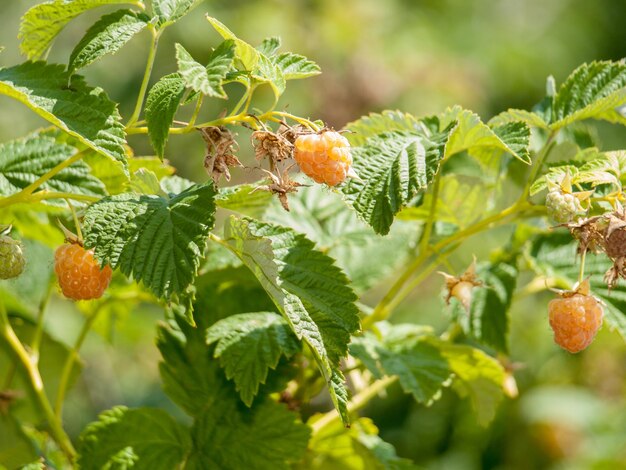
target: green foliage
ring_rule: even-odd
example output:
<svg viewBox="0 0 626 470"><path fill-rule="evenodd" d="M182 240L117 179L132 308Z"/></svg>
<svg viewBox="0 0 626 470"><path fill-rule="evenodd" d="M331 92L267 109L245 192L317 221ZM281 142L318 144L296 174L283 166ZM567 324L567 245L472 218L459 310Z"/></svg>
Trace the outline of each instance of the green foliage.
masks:
<svg viewBox="0 0 626 470"><path fill-rule="evenodd" d="M207 332L207 344L216 343L214 357L219 358L227 378L233 379L244 403L250 407L254 398L258 392L259 384L265 384L269 368L276 369L281 355L292 357L299 349L299 344L286 321L276 314L271 312L260 312L234 315L219 321L210 327Z"/></svg>
<svg viewBox="0 0 626 470"><path fill-rule="evenodd" d="M290 229L254 221L250 219L236 219L231 217L226 228L226 240L243 263L250 268L288 322L297 337L304 340L311 349L330 388L331 394L345 421L347 416L344 404L345 400L341 376L335 371L340 359L346 355L350 335L358 329L358 311L354 303L356 297L348 285L345 275L334 265L333 260L315 249L312 242Z"/></svg>
<svg viewBox="0 0 626 470"><path fill-rule="evenodd" d="M169 199L158 196L151 196L128 193L105 198L90 206L85 215L85 245L95 248L95 255L99 260L142 282L158 297L170 297L173 293L183 294L195 277L206 242L206 237L213 224L215 190L212 183L194 186Z"/></svg>
<svg viewBox="0 0 626 470"><path fill-rule="evenodd" d="M207 66L203 66L194 60L188 52L180 44L176 44L176 56L178 63L179 74L185 82L186 86L195 91L211 97L216 97L224 99L227 97L222 87L222 83L231 67L234 56L234 41L230 40L226 40L214 50L209 58Z"/></svg>
<svg viewBox="0 0 626 470"><path fill-rule="evenodd" d="M261 190L255 185L247 184L243 184L224 188L220 188L219 193L216 197L216 203L218 207L236 212L253 217L261 218L273 199L271 192Z"/></svg>
<svg viewBox="0 0 626 470"><path fill-rule="evenodd" d="M137 13L131 10L123 9L102 17L91 27L87 31L79 43L75 47L70 56L68 68L72 71L82 68L98 60L106 54L114 54L136 35L146 27L150 19L146 15Z"/></svg>
<svg viewBox="0 0 626 470"><path fill-rule="evenodd" d="M186 429L177 423L163 410L144 408L135 409L119 406L100 414L99 420L87 426L81 435L79 448L80 456L78 463L82 469L100 469L104 466L111 468L158 469L172 469L182 462L191 445L191 441Z"/></svg>
<svg viewBox="0 0 626 470"><path fill-rule="evenodd" d="M33 444L23 429L19 421L13 415L0 413L0 433L3 437L0 440L0 462L8 468L24 468L25 465L37 458L37 454Z"/></svg>
<svg viewBox="0 0 626 470"><path fill-rule="evenodd" d="M5 196L13 194L25 188L76 153L76 149L67 145L59 144L53 138L36 135L0 144L0 194ZM101 196L105 194L104 185L90 174L90 169L84 162L78 161L58 173L39 187L43 190L58 191L56 192ZM39 163L35 166L31 163L35 160Z"/></svg>
<svg viewBox="0 0 626 470"><path fill-rule="evenodd" d="M142 2L129 0L74 0L70 1L62 0L51 0L34 6L26 12L22 19L18 37L22 39L21 50L30 59L39 59L45 56L55 38L71 20L89 10L99 6L128 3L140 6Z"/></svg>
<svg viewBox="0 0 626 470"><path fill-rule="evenodd" d="M185 91L185 81L178 72L162 77L151 89L148 95L147 99L145 112L149 135L152 144L158 156L162 158L164 153L169 134L169 129L172 124L175 115Z"/></svg>
<svg viewBox="0 0 626 470"><path fill-rule="evenodd" d="M152 5L155 13L159 19L159 24L163 27L180 19L195 7L200 2L197 0L153 0Z"/></svg>
<svg viewBox="0 0 626 470"><path fill-rule="evenodd" d="M43 62L27 62L17 66L0 69L0 93L16 99L34 111L40 116L77 139L82 143L95 151L115 160L126 163L125 140L125 132L115 103L109 100L103 90L87 86L81 76L71 75L61 65L50 65Z"/></svg>

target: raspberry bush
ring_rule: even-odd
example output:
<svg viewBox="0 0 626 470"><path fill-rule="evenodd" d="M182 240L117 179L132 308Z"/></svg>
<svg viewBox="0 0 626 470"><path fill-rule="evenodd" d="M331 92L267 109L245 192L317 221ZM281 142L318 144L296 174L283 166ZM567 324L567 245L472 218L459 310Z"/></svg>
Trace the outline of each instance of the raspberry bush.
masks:
<svg viewBox="0 0 626 470"><path fill-rule="evenodd" d="M99 6L122 4L116 0L56 0L39 4L25 12L19 31L26 62L0 68L0 93L19 102L50 124L22 138L0 144L0 224L12 225L0 237L0 375L0 435L16 445L0 443L3 466L36 468L239 469L415 468L382 439L362 408L392 385L428 407L449 387L470 403L480 424L489 425L501 402L517 392L508 337L511 306L521 295L556 288L567 290L537 313L554 330L556 343L574 354L590 346L602 322L626 336L626 216L622 184L626 181L626 150L604 152L595 146L584 121L599 120L626 125L626 64L608 61L583 64L532 110L509 109L485 122L476 114L458 106L422 118L400 110L372 113L331 131L323 121L288 113L283 99L288 83L320 74L317 63L297 53L282 51L280 39L271 36L255 47L212 16L205 23L220 36L201 61L178 43L170 60L176 71L160 77L152 74L160 37L198 3L191 0L154 0L146 6L139 1L101 17L83 36L63 65L44 61L55 38L70 20ZM81 369L80 348L98 318L118 309L130 312L146 304L160 310L163 319L155 333L162 386L171 403L162 408L115 406L71 438L64 427L64 402ZM123 47L143 30L150 39L145 73L129 115L122 116L106 91L85 80L80 70ZM394 322L393 313L426 280L438 283L449 328L438 332L428 325ZM456 273L448 259L471 238L495 229L507 230L511 242ZM177 176L168 161L168 141L188 134L204 144L206 152L185 157L197 159L207 172L193 181ZM73 347L53 341L45 317L55 314L54 304L73 301L87 315ZM60 370L47 370L43 345L51 343L64 360ZM203 104L221 99L226 110L201 123ZM136 155L127 138L147 139L155 155ZM77 237L58 227L58 221L75 229ZM259 99L259 91L269 92L271 99ZM553 355L567 354L554 345Z"/></svg>

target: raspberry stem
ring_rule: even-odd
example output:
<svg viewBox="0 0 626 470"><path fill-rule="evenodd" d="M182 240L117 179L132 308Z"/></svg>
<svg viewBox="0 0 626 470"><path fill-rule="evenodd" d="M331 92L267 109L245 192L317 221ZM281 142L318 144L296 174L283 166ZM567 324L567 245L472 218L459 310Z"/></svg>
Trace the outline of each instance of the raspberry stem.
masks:
<svg viewBox="0 0 626 470"><path fill-rule="evenodd" d="M133 127L140 115L142 109L145 96L154 64L160 33L151 25L149 25L149 29L152 35L148 55L146 66L134 110L125 127Z"/></svg>
<svg viewBox="0 0 626 470"><path fill-rule="evenodd" d="M27 382L38 405L45 417L49 427L50 434L62 451L71 462L75 461L76 452L68 436L62 427L61 422L54 413L49 400L45 392L44 385L40 373L36 364L30 356L10 325L6 309L3 303L0 303L0 335L15 355L25 371Z"/></svg>

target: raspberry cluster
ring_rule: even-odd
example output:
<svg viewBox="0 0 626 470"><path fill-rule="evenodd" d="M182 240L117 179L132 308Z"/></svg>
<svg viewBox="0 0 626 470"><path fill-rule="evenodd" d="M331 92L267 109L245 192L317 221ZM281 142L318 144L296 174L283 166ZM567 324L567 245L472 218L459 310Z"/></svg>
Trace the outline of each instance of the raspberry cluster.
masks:
<svg viewBox="0 0 626 470"><path fill-rule="evenodd" d="M349 174L352 163L349 141L339 133L332 131L326 131L319 134L309 134L301 135L296 139L294 157L300 168L304 173L318 183L325 183L331 186L335 186L343 182Z"/></svg>
<svg viewBox="0 0 626 470"><path fill-rule="evenodd" d="M55 256L55 272L58 278L59 284L64 295L68 298L75 300L87 300L100 298L108 286L112 276L112 269L108 265L101 269L93 254L93 250L87 250L79 244L65 244L56 249Z"/></svg>
<svg viewBox="0 0 626 470"><path fill-rule="evenodd" d="M558 223L568 223L584 215L586 211L582 206L580 201L574 194L564 192L558 189L551 191L549 191L546 197L546 206L549 218L550 217Z"/></svg>

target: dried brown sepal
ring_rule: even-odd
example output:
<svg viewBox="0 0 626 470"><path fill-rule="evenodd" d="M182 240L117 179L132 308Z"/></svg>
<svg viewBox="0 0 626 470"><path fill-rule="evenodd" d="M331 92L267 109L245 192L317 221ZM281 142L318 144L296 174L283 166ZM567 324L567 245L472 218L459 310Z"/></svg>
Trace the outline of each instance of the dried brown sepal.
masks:
<svg viewBox="0 0 626 470"><path fill-rule="evenodd" d="M484 285L477 277L475 272L476 266L476 258L473 261L463 274L459 277L453 276L444 272L437 272L444 277L446 285L447 292L445 300L448 305L452 297L455 297L463 306L468 314L470 310L472 295L472 288Z"/></svg>
<svg viewBox="0 0 626 470"><path fill-rule="evenodd" d="M270 192L277 195L282 206L287 212L289 209L287 193L297 192L297 187L306 186L290 179L287 170L282 174L280 173L277 175L262 168L263 173L264 171L270 179L269 184L257 186L253 191L262 190Z"/></svg>
<svg viewBox="0 0 626 470"><path fill-rule="evenodd" d="M255 150L255 156L258 161L260 161L267 157L274 163L282 161L291 158L293 154L294 146L281 132L276 133L266 130L253 132L251 136Z"/></svg>
<svg viewBox="0 0 626 470"><path fill-rule="evenodd" d="M605 224L601 215L581 220L574 222L558 225L560 226L567 227L574 238L579 242L578 251L580 254L588 252L597 253L603 251L603 244L605 229Z"/></svg>
<svg viewBox="0 0 626 470"><path fill-rule="evenodd" d="M203 138L207 144L207 152L204 159L204 166L207 172L217 184L222 175L229 182L231 177L229 168L235 166L239 167L243 166L235 154L238 149L238 145L234 138L233 134L226 128L222 126L212 126L199 129Z"/></svg>

